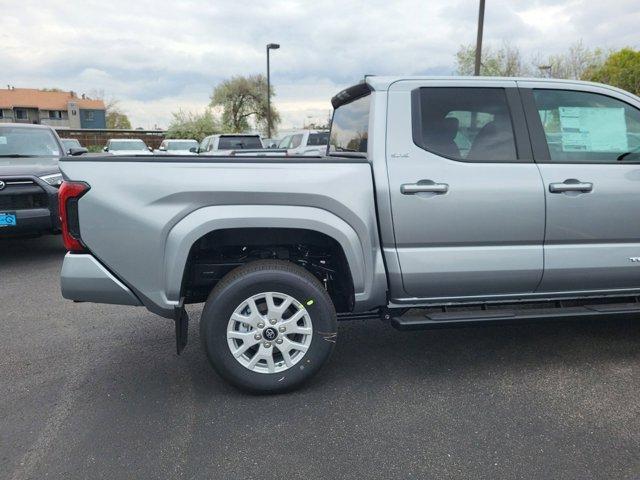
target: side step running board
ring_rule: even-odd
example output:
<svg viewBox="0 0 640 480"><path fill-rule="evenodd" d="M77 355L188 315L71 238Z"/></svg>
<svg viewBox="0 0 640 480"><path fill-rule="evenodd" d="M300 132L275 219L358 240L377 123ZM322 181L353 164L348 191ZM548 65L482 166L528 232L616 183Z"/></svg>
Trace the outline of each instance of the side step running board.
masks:
<svg viewBox="0 0 640 480"><path fill-rule="evenodd" d="M599 317L614 318L635 318L640 317L640 303L610 303L580 306L543 308L538 307L526 308L468 310L446 311L430 311L423 313L412 314L392 317L391 324L394 328L401 330L417 330L435 328L443 328L481 324L514 323L530 321L551 320L573 320Z"/></svg>

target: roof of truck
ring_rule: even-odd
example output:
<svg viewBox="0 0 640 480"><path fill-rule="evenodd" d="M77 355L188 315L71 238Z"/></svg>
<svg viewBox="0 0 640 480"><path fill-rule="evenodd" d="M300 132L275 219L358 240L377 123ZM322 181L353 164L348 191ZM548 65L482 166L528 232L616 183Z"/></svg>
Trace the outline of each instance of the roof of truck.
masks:
<svg viewBox="0 0 640 480"><path fill-rule="evenodd" d="M620 93L638 100L638 97L627 91L608 85L599 83L576 80L545 78L509 77L469 76L386 76L366 75L362 81L336 94L331 100L333 107L335 108L367 94L371 91L387 91L392 84L401 81L434 81L439 82L439 86L448 82L454 84L457 82L463 82L467 85L472 84L476 84L480 85L493 83L501 81L535 82L544 85L560 85L575 86L579 85L586 86L603 88Z"/></svg>
<svg viewBox="0 0 640 480"><path fill-rule="evenodd" d="M371 75L365 77L363 81L375 90L386 90L394 83L403 80L423 80L446 81L471 81L481 83L485 82L506 81L519 81L548 83L567 84L578 84L596 86L604 86L610 88L615 88L607 85L591 82L575 80L548 78L518 77L464 76L379 76Z"/></svg>

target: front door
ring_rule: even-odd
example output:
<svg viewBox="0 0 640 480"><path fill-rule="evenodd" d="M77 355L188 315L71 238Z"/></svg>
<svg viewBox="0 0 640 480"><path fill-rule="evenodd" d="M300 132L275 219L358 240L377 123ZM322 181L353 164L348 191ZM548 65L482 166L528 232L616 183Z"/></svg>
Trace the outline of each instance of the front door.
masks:
<svg viewBox="0 0 640 480"><path fill-rule="evenodd" d="M545 269L539 292L593 291L640 288L640 113L638 100L606 88L586 86L569 87L535 82L521 82L523 99L531 128L535 154L545 186L546 212Z"/></svg>
<svg viewBox="0 0 640 480"><path fill-rule="evenodd" d="M543 267L544 193L538 169L533 162L521 104L515 82L484 80L480 89L476 81L407 81L393 83L388 94L387 143L387 164L395 238L405 298L462 300L532 293L541 279Z"/></svg>

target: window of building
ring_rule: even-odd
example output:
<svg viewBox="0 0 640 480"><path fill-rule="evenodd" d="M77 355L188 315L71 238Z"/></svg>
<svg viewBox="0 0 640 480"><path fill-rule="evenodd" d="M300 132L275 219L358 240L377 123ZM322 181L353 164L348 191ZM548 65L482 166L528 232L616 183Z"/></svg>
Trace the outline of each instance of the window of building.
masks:
<svg viewBox="0 0 640 480"><path fill-rule="evenodd" d="M52 119L62 119L62 111L56 110L49 110L49 118Z"/></svg>
<svg viewBox="0 0 640 480"><path fill-rule="evenodd" d="M418 146L435 154L456 160L490 162L517 162L517 155L513 129L505 91L500 88L440 87L419 88L413 92L413 139Z"/></svg>
<svg viewBox="0 0 640 480"><path fill-rule="evenodd" d="M26 109L21 108L17 108L15 109L14 110L15 118L18 120L25 120L28 118L27 111Z"/></svg>
<svg viewBox="0 0 640 480"><path fill-rule="evenodd" d="M84 117L85 121L94 121L94 112L92 111L85 111L84 113Z"/></svg>

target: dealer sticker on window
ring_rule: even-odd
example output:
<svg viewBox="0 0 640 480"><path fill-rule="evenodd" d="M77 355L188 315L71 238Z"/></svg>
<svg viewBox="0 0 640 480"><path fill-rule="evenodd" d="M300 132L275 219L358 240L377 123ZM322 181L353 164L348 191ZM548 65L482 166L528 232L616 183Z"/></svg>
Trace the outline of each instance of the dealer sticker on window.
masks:
<svg viewBox="0 0 640 480"><path fill-rule="evenodd" d="M0 228L5 227L7 227L16 226L17 222L16 215L15 213L1 212L0 213Z"/></svg>

